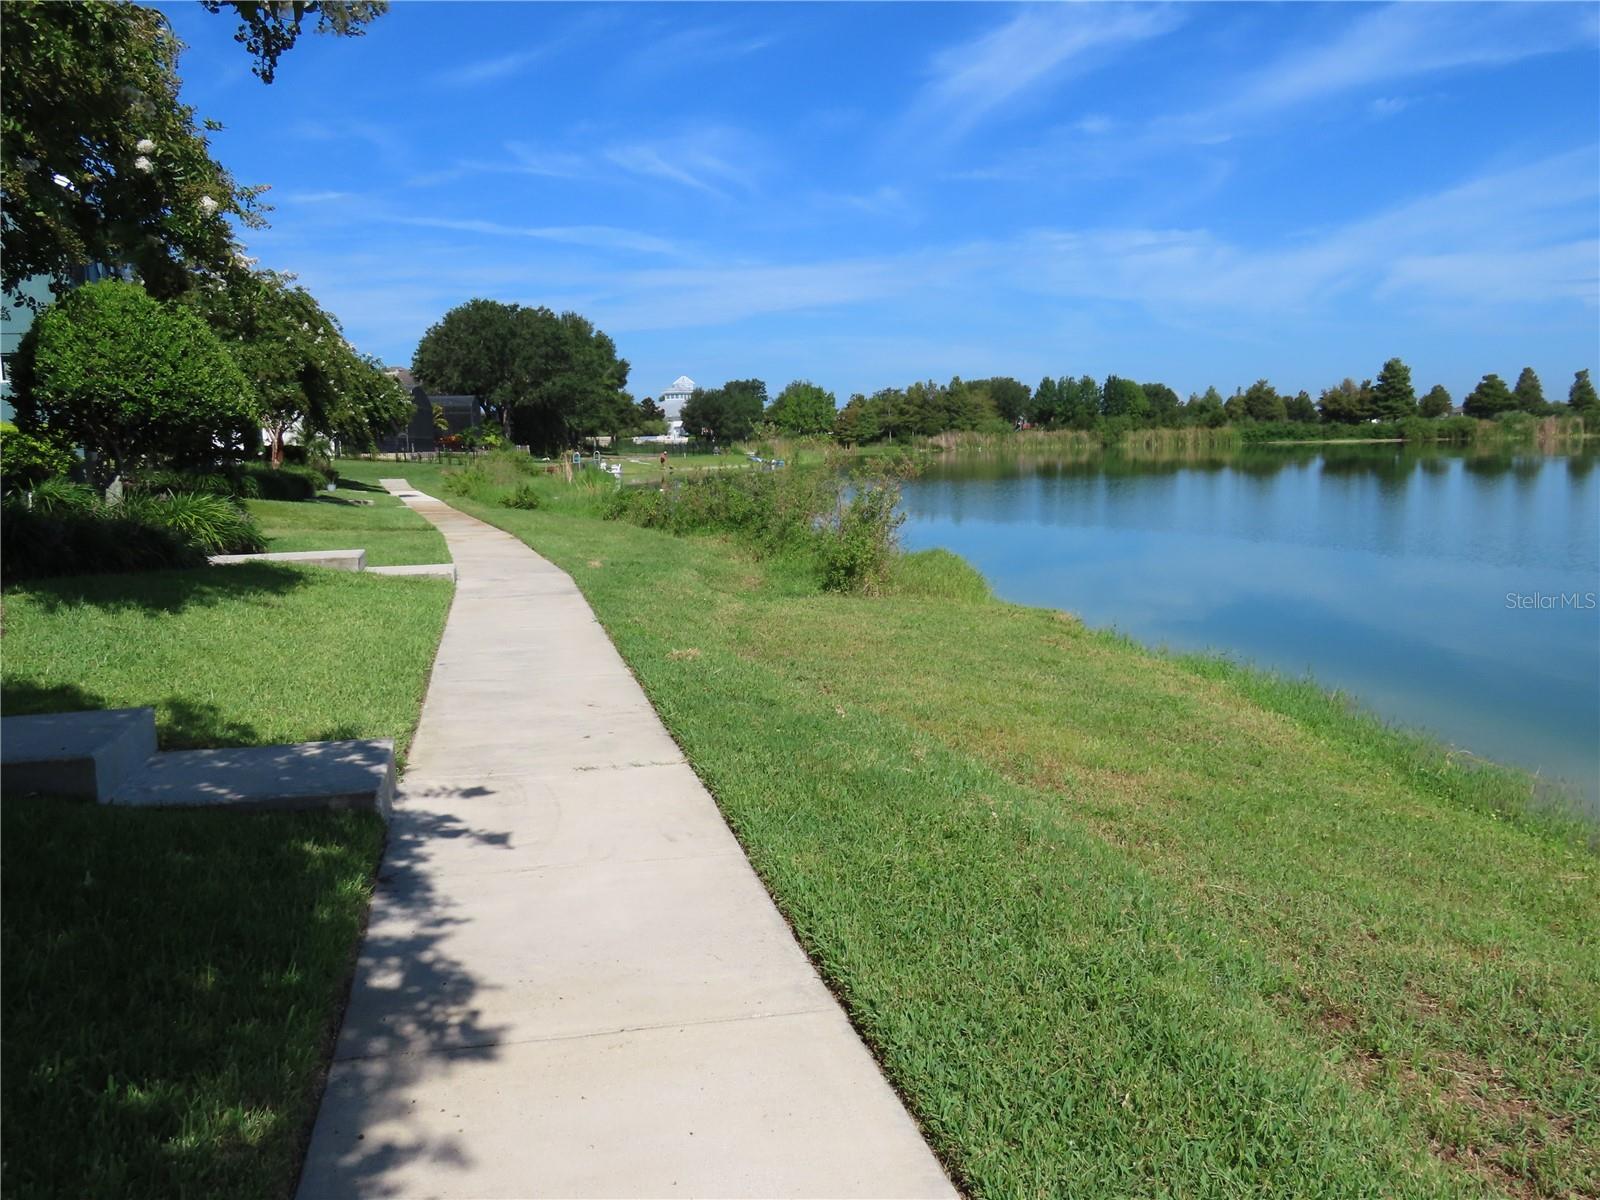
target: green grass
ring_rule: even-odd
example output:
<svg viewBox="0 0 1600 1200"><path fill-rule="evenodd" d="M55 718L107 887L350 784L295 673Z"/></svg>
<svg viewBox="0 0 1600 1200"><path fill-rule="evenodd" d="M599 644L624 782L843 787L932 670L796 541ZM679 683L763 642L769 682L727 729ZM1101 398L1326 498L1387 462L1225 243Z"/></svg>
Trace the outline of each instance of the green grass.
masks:
<svg viewBox="0 0 1600 1200"><path fill-rule="evenodd" d="M1526 777L1453 759L1304 685L1274 680L1212 660L1167 658L1053 612L987 601L964 569L928 558L901 566L901 593L878 599L820 595L809 571L711 538L682 538L557 512L461 507L518 535L572 573L742 840L762 877L957 1179L976 1196L1367 1196L1588 1195L1600 1192L1600 868L1589 832L1528 811ZM438 469L406 465L412 483L438 493Z"/></svg>
<svg viewBox="0 0 1600 1200"><path fill-rule="evenodd" d="M328 1046L383 839L382 823L370 814L258 814L123 810L65 801L8 797L0 808L0 879L3 887L0 1083L4 1144L0 1191L14 1197L286 1197L291 1193Z"/></svg>
<svg viewBox="0 0 1600 1200"><path fill-rule="evenodd" d="M7 796L1 812L4 1061L0 1066L0 1190L9 1196L282 1197L290 1194L384 834L373 815L138 811ZM162 747L245 745L358 737L393 737L402 757L413 731L453 589L447 580L379 577L256 563L240 567L62 578L7 591L0 705L6 714L154 705Z"/></svg>
<svg viewBox="0 0 1600 1200"><path fill-rule="evenodd" d="M368 566L401 565L449 562L450 556L443 537L422 517L376 486L375 475L372 481L342 480L339 491L307 501L250 500L245 503L267 538L269 552L281 552L365 548Z"/></svg>
<svg viewBox="0 0 1600 1200"><path fill-rule="evenodd" d="M0 702L6 714L153 705L163 748L269 744L364 737L393 737L402 756L413 730L453 589L446 579L381 577L270 563L124 575L78 576L20 586L5 593L4 675L0 677Z"/></svg>

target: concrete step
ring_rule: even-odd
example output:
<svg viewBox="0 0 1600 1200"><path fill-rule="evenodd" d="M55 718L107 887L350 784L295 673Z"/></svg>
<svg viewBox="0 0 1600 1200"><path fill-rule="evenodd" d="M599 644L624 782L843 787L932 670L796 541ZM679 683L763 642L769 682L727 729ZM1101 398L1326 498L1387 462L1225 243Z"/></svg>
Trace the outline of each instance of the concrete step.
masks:
<svg viewBox="0 0 1600 1200"><path fill-rule="evenodd" d="M375 811L387 821L391 811L395 782L393 742L385 738L269 746L167 752L151 756L142 773L114 792L108 802L120 806L176 807L211 806L256 810L287 809L353 809Z"/></svg>
<svg viewBox="0 0 1600 1200"><path fill-rule="evenodd" d="M457 578L457 569L454 563L385 566L367 567L366 573L375 575L396 576L435 576L449 578L453 580Z"/></svg>
<svg viewBox="0 0 1600 1200"><path fill-rule="evenodd" d="M85 712L15 716L0 718L0 789L12 794L39 793L106 803L117 788L142 771L157 749L153 708L143 707Z"/></svg>
<svg viewBox="0 0 1600 1200"><path fill-rule="evenodd" d="M222 555L211 555L207 561L213 566L232 565L261 562L294 564L325 567L329 569L359 572L365 569L365 549L343 549L339 550Z"/></svg>

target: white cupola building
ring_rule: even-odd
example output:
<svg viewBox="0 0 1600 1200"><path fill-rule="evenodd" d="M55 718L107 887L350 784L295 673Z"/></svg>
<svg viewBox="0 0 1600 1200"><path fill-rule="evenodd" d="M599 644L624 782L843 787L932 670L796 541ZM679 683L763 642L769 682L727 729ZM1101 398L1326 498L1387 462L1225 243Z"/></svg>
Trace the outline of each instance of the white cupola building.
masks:
<svg viewBox="0 0 1600 1200"><path fill-rule="evenodd" d="M664 412L669 423L680 420L682 407L697 386L694 381L686 376L680 376L660 394L658 401Z"/></svg>

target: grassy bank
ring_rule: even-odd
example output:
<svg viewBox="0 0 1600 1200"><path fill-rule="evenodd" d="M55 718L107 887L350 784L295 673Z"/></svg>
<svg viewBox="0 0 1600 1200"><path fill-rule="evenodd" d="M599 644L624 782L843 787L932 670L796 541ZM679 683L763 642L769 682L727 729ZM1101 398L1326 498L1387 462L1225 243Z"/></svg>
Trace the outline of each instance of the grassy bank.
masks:
<svg viewBox="0 0 1600 1200"><path fill-rule="evenodd" d="M341 480L339 491L306 501L247 500L245 504L267 538L269 552L281 552L365 548L369 566L449 562L450 556L442 536L421 517L376 485L375 481Z"/></svg>
<svg viewBox="0 0 1600 1200"><path fill-rule="evenodd" d="M887 597L823 595L811 567L710 537L675 537L553 506L522 512L462 499L461 507L518 535L572 573L743 841L762 876L957 1178L976 1195L1584 1195L1600 1191L1600 873L1587 833L1526 812L1527 778L1467 763L1352 712L1320 692L1204 659L1167 659L1053 612L998 603L958 560L920 556L898 563ZM442 480L421 469L411 481L440 495Z"/></svg>
<svg viewBox="0 0 1600 1200"><path fill-rule="evenodd" d="M18 1196L283 1197L291 1194L384 834L375 815L134 811L8 795L0 811L3 1062L0 1066L0 1192ZM393 579L270 564L66 578L17 585L6 592L0 706L7 715L151 704L163 748L246 745L354 737L391 737L403 756L414 727L453 589L445 579ZM370 533L391 509L352 507ZM316 501L284 506L313 511Z"/></svg>

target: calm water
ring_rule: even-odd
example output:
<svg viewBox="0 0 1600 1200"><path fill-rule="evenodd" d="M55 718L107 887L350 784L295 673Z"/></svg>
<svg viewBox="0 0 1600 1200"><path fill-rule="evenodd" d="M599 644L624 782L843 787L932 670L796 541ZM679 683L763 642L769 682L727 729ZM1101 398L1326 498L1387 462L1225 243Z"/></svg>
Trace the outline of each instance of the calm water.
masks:
<svg viewBox="0 0 1600 1200"><path fill-rule="evenodd" d="M1108 457L1085 462L967 456L946 458L905 489L907 548L949 547L979 567L1006 600L1068 609L1092 625L1113 626L1151 645L1217 652L1347 691L1390 720L1426 730L1486 757L1522 764L1565 784L1600 814L1600 482L1595 453L1485 457L1441 450L1339 446L1248 451L1203 463L1136 463Z"/></svg>

